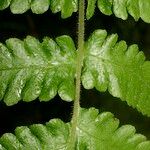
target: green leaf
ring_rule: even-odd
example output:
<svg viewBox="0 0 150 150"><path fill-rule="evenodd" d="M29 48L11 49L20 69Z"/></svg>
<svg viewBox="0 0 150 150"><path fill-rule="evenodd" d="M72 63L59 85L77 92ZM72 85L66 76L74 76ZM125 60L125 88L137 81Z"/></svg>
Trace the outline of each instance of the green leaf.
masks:
<svg viewBox="0 0 150 150"><path fill-rule="evenodd" d="M18 101L23 100L28 102L34 100L39 97L40 100L45 101L51 100L58 93L60 97L64 100L70 101L74 99L75 87L74 83L76 66L76 56L77 52L71 38L67 36L63 36L56 38L56 42L46 36L41 44L37 39L29 36L23 41L13 38L6 41L6 46L0 43L0 64L1 62L0 71L0 100L4 99L4 102L8 105L16 104ZM107 88L112 95L121 99L122 100L127 101L128 104L144 114L150 116L150 94L150 62L145 60L144 52L139 52L137 45L131 45L128 49L124 40L117 43L117 35L115 34L107 37L107 32L104 30L96 30L85 44L85 53L84 64L82 74L82 80L83 86L87 89L95 88L103 93Z"/></svg>
<svg viewBox="0 0 150 150"><path fill-rule="evenodd" d="M86 18L89 19L94 15L95 8L96 0L88 0L88 4L86 14Z"/></svg>
<svg viewBox="0 0 150 150"><path fill-rule="evenodd" d="M0 3L0 10L2 10L6 8L10 5L11 0L1 0Z"/></svg>
<svg viewBox="0 0 150 150"><path fill-rule="evenodd" d="M39 1L35 0L32 0L31 7L32 12L36 14L41 14L45 12L49 9L50 1L51 0L37 0Z"/></svg>
<svg viewBox="0 0 150 150"><path fill-rule="evenodd" d="M145 61L145 57L142 51L139 52L137 45L132 45L128 47L125 41L116 42L118 37L115 33L107 37L107 32L104 30L98 30L94 32L86 43L85 47L85 51L84 68L82 76L82 80L83 86L87 89L91 89L95 87L99 91L103 92L107 90L114 96L120 98L128 103L128 104L137 109L144 114L150 116L150 61Z"/></svg>
<svg viewBox="0 0 150 150"><path fill-rule="evenodd" d="M113 10L116 17L121 18L124 20L126 20L128 16L126 8L127 0L113 0Z"/></svg>
<svg viewBox="0 0 150 150"><path fill-rule="evenodd" d="M146 141L146 137L140 134L135 133L135 128L130 125L124 125L119 128L119 120L115 118L110 112L104 112L99 114L98 110L93 108L88 109L81 109L79 123L77 127L77 142L76 149L83 150L97 150L101 149L102 150L150 150L150 141ZM40 149L45 150L59 150L61 149L66 150L68 142L70 130L70 123L65 123L58 119L54 119L49 121L46 125L38 124L32 125L28 127L27 126L17 127L14 134L10 133L5 134L0 138L1 150L9 149L7 150L18 150L22 149L27 150L31 149L34 150Z"/></svg>
<svg viewBox="0 0 150 150"><path fill-rule="evenodd" d="M51 3L50 7L53 13L56 13L61 11L61 17L63 18L67 18L71 16L73 12L76 12L78 8L78 0L52 0Z"/></svg>
<svg viewBox="0 0 150 150"><path fill-rule="evenodd" d="M98 0L98 6L99 10L102 10L100 11L106 15L111 15L112 13L112 5L113 7L112 3L113 5L113 0Z"/></svg>
<svg viewBox="0 0 150 150"><path fill-rule="evenodd" d="M96 5L97 5L99 9L103 14L108 15L115 14L115 16L124 20L128 19L128 14L130 14L137 22L140 17L144 21L148 23L150 23L150 13L149 9L150 5L150 1L148 0L87 0L88 6L87 4L86 14L86 18L89 19L94 15L94 13ZM29 9L31 8L32 12L37 14L41 14L47 11L49 7L53 13L61 12L61 16L62 18L66 18L70 17L73 13L73 12L77 12L78 8L78 0L1 0L0 3L0 10L2 10L6 8L10 5L11 12L15 14L20 14L25 12Z"/></svg>
<svg viewBox="0 0 150 150"><path fill-rule="evenodd" d="M53 0L55 1L52 0L50 4L50 7L53 13L57 13L57 12L61 11L64 3L64 0Z"/></svg>
<svg viewBox="0 0 150 150"><path fill-rule="evenodd" d="M139 0L128 0L127 3L127 9L130 15L131 15L137 22L140 17L140 13ZM145 9L144 6L143 8ZM142 14L141 13L141 15L142 15ZM144 20L144 19L143 18L143 20Z"/></svg>
<svg viewBox="0 0 150 150"><path fill-rule="evenodd" d="M0 3L0 10L2 10L6 8L10 5L10 9L12 13L16 14L20 14L24 13L30 9L31 9L33 13L37 14L41 14L46 12L49 8L49 6L53 13L55 13L61 11L61 14L62 18L67 18L71 16L73 12L76 12L78 8L78 0L1 0Z"/></svg>
<svg viewBox="0 0 150 150"><path fill-rule="evenodd" d="M43 101L47 101L51 99L58 93L63 100L70 101L74 99L74 84L75 68L76 50L73 42L71 38L67 36L63 36L56 38L56 42L48 37L44 38L43 42L41 43L36 39L30 36L28 36L24 41L14 38L8 39L6 42L6 46L0 42L0 64L1 62L0 69L0 99L4 99L4 102L8 105L12 105L23 99L25 101L30 101L34 100L39 97Z"/></svg>
<svg viewBox="0 0 150 150"><path fill-rule="evenodd" d="M150 11L149 13L150 1L148 0L112 0L98 0L98 7L100 11L106 15L111 15L113 12L115 15L115 16L124 20L126 20L128 18L128 14L130 14L137 22L140 17L144 22L150 23Z"/></svg>
<svg viewBox="0 0 150 150"><path fill-rule="evenodd" d="M144 0L139 0L139 1L140 15L142 19L146 22L149 22L150 24L150 10L149 12L150 5L150 1L148 0L146 0L142 1Z"/></svg>
<svg viewBox="0 0 150 150"><path fill-rule="evenodd" d="M77 4L72 0L73 1L69 0L65 0L62 8L62 15L61 13L62 18L67 18L71 16L74 11L74 4ZM75 5L75 7L76 7L76 6Z"/></svg>
<svg viewBox="0 0 150 150"><path fill-rule="evenodd" d="M12 0L10 7L12 13L17 14L21 14L25 12L30 9L31 0Z"/></svg>

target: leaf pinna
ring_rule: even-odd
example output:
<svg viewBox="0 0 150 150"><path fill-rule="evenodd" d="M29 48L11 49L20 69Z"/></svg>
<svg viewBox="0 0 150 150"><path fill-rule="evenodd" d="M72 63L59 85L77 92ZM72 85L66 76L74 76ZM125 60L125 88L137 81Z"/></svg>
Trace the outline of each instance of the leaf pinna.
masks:
<svg viewBox="0 0 150 150"><path fill-rule="evenodd" d="M119 120L115 118L110 112L104 112L99 114L98 110L94 108L88 109L80 109L80 116L79 123L77 127L77 141L76 149L83 150L100 150L98 149L105 150L149 150L150 146L150 141L147 141L145 136L135 133L136 132L134 127L130 125L124 125L119 127ZM46 123L46 125L39 124L35 124L28 127L27 126L17 127L15 130L15 134L9 133L4 134L0 139L0 149L3 150L28 150L30 149L35 150L39 149L40 150L66 150L68 145L68 141L70 129L71 128L70 123L65 123L59 119L53 119Z"/></svg>
<svg viewBox="0 0 150 150"><path fill-rule="evenodd" d="M0 79L0 98L4 100L7 105L11 105L16 104L19 100L30 101L34 100L39 97L40 100L47 101L51 99L58 93L63 100L70 101L74 99L75 83L74 85L77 52L74 43L70 37L66 36L61 36L56 39L57 42L47 37L41 43L35 38L29 36L23 41L16 39L10 39L6 41L6 47L2 43L0 48L1 52L0 56L1 58ZM145 61L145 57L142 51L139 52L137 45L132 45L128 47L124 40L117 43L118 34L114 34L107 36L106 30L96 30L89 38L85 45L85 52L83 69L82 74L82 83L85 89L90 89L95 88L101 92L108 90L114 96L126 101L128 104L137 109L144 114L150 116L150 75L150 61Z"/></svg>
<svg viewBox="0 0 150 150"><path fill-rule="evenodd" d="M150 94L149 96L150 90L150 61L145 61L145 57L143 52L138 50L138 45L132 45L128 47L125 41L116 42L118 38L117 34L113 34L107 37L107 32L104 30L96 30L89 39L86 43L85 63L82 77L82 81L83 85L86 89L90 89L94 87L98 90L102 92L108 90L113 96L121 98L123 100L127 101L128 105L137 108L141 112L146 115L150 116Z"/></svg>
<svg viewBox="0 0 150 150"><path fill-rule="evenodd" d="M44 38L43 42L41 43L36 39L30 36L28 36L24 41L14 38L6 40L6 45L0 44L0 59L1 63L0 70L0 99L4 99L5 103L8 105L12 105L23 99L25 101L31 101L39 97L43 101L47 101L53 98L57 94L57 90L62 99L69 101L73 100L74 96L74 89L75 63L76 53L74 44L71 38L67 36L62 36L57 38L56 42L48 37Z"/></svg>
<svg viewBox="0 0 150 150"><path fill-rule="evenodd" d="M150 150L150 143L145 136L136 133L135 128L130 125L125 125L119 126L119 121L109 112L100 113L96 108L84 109L80 108L81 86L81 81L84 89L90 89L94 88L101 92L108 90L110 94L121 99L144 115L150 116L150 62L145 59L144 53L139 50L137 45L127 46L125 41L118 41L118 34L107 35L106 30L96 30L85 43L85 15L87 20L91 18L94 14L96 5L103 14L108 15L114 14L115 16L124 20L128 19L128 14L132 16L136 21L140 18L145 22L150 23L150 0L60 0L0 0L0 11L10 7L11 12L15 14L20 14L24 13L30 9L34 14L44 14L49 8L54 13L61 12L61 18L69 18L73 13L78 11L78 46L76 47L71 37L66 35L60 36L54 40L46 36L42 42L31 36L27 36L24 40L13 38L6 40L5 44L0 43L0 99L10 106L15 104L22 100L28 102L32 101L38 98L41 101L48 101L54 98L58 94L62 100L69 101L74 100L73 109L73 114L70 122L65 123L59 119L53 119L44 125L42 124L35 124L28 126L17 127L14 134L10 133L6 133L0 137L0 150Z"/></svg>
<svg viewBox="0 0 150 150"><path fill-rule="evenodd" d="M124 20L128 19L128 14L132 16L136 21L140 18L145 22L150 23L150 13L149 9L150 5L150 1L148 0L87 0L86 18L89 19L93 16L95 11L95 7L97 6L102 13L106 15L110 15L114 14L115 16ZM79 0L33 0L1 0L0 3L0 10L2 10L10 6L10 9L12 13L16 14L20 14L24 13L28 10L31 9L33 13L38 14L42 14L44 13L50 8L53 13L61 12L61 16L62 18L66 18L70 17L73 13L73 12L77 12L78 8L78 2Z"/></svg>

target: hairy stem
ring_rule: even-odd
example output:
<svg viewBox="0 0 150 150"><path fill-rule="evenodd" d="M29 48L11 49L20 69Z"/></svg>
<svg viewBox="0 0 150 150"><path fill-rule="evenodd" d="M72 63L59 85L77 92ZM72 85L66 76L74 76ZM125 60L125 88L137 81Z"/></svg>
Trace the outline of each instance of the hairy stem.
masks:
<svg viewBox="0 0 150 150"><path fill-rule="evenodd" d="M77 59L76 76L76 84L75 99L74 103L73 114L71 122L72 125L71 130L70 136L69 140L70 140L68 145L67 150L74 150L75 148L76 139L77 135L77 128L79 116L80 106L80 101L81 85L81 74L83 61L84 53L84 30L85 32L84 25L84 18L85 0L79 0L79 8L78 25L78 54Z"/></svg>

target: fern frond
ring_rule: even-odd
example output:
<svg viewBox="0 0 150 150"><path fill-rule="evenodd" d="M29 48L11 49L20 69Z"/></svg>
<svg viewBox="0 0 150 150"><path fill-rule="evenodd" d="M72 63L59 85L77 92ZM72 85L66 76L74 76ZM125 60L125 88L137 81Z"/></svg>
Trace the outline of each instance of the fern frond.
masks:
<svg viewBox="0 0 150 150"><path fill-rule="evenodd" d="M115 34L108 36L106 30L98 30L94 32L86 43L85 48L85 55L84 68L82 76L82 80L83 86L87 89L91 89L95 87L98 90L103 92L108 89L110 93L114 96L122 99L123 100L127 101L128 104L137 109L144 114L150 116L150 61L145 61L145 57L142 51L139 52L137 45L132 45L128 48L127 45L124 41L117 42L118 36Z"/></svg>
<svg viewBox="0 0 150 150"><path fill-rule="evenodd" d="M103 14L108 15L114 14L115 16L124 20L126 20L128 18L128 14L130 14L136 21L140 18L144 21L148 23L150 23L150 10L149 12L150 4L150 0L97 0L97 4L99 9ZM96 0L88 0L88 5L87 12L86 16L88 20L89 19L93 16L95 7L96 7Z"/></svg>
<svg viewBox="0 0 150 150"><path fill-rule="evenodd" d="M73 12L76 12L77 10L78 4L78 0L1 0L0 3L0 10L2 10L10 6L10 9L12 13L16 14L20 14L24 13L28 10L31 9L33 13L37 14L41 14L45 12L50 8L51 9L53 13L60 12L61 10L61 14L62 18L66 18L71 16Z"/></svg>
<svg viewBox="0 0 150 150"><path fill-rule="evenodd" d="M129 14L137 21L140 17L144 21L148 23L150 23L150 10L149 12L150 4L150 0L87 0L88 6L87 4L86 17L88 19L90 19L94 14L95 9L96 5L97 5L99 9L103 14L108 15L115 14L115 16L124 20L128 19L128 14ZM78 0L30 0L1 0L0 3L0 10L2 10L10 6L11 12L15 14L21 14L25 12L30 9L31 9L33 13L40 14L44 13L45 12L50 8L53 13L61 12L61 14L62 18L66 18L71 16L74 11L75 13L78 9Z"/></svg>
<svg viewBox="0 0 150 150"><path fill-rule="evenodd" d="M57 37L56 42L46 37L41 44L37 39L29 36L23 41L13 38L6 41L6 46L0 43L0 63L1 61L0 70L0 100L4 99L4 102L8 105L12 105L23 99L25 101L31 101L39 97L40 100L47 101L51 99L58 93L63 100L69 101L74 99L74 82L76 66L76 56L77 52L71 38L67 36ZM128 104L137 109L144 114L150 116L150 66L150 62L145 60L144 52L139 52L137 45L131 45L128 49L124 40L117 43L117 35L115 34L107 37L107 32L104 30L96 30L86 43L85 48L85 55L82 76L82 80L83 86L87 89L91 89L95 87L98 90L103 92L107 90L114 96L126 101Z"/></svg>
<svg viewBox="0 0 150 150"><path fill-rule="evenodd" d="M75 67L76 49L73 42L71 38L67 36L63 36L56 38L56 42L48 37L44 38L43 42L41 43L36 39L30 36L28 36L24 41L14 38L9 39L6 41L6 45L0 43L0 99L4 99L4 100L7 105L11 105L15 104L22 99L25 101L31 101L39 97L41 101L46 101L51 99L58 93L63 100L69 101L74 99L74 85Z"/></svg>
<svg viewBox="0 0 150 150"><path fill-rule="evenodd" d="M77 145L76 149L83 150L121 150L150 150L150 141L146 141L146 137L140 134L136 134L134 126L128 125L124 125L118 128L119 124L119 120L115 118L110 112L104 112L99 114L98 110L93 108L89 109L82 109L80 115L79 123L77 127ZM54 119L50 121L45 125L39 124L32 125L28 127L27 126L17 127L14 134L10 133L5 134L0 138L1 150L9 149L13 150L30 150L28 149L37 150L37 149L44 150L66 150L67 145L70 131L70 123L65 123L58 119Z"/></svg>
<svg viewBox="0 0 150 150"><path fill-rule="evenodd" d="M115 15L115 16L124 20L126 20L128 16L128 12L136 21L140 18L144 21L148 23L150 23L150 11L149 13L150 1L148 0L143 0L145 1L141 0L98 0L98 7L101 12L107 15L111 15L113 12Z"/></svg>

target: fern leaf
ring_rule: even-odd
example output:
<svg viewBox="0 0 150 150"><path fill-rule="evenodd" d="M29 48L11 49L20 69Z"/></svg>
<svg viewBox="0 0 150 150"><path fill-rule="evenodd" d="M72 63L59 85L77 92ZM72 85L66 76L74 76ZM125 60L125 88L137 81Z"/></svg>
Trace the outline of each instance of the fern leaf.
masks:
<svg viewBox="0 0 150 150"><path fill-rule="evenodd" d="M0 68L0 100L4 99L4 102L8 105L12 105L23 99L25 101L31 101L39 97L40 100L47 101L53 98L58 93L63 100L69 101L74 99L74 83L76 63L76 52L74 44L71 38L67 36L57 37L56 42L46 37L41 44L37 39L29 36L23 41L13 38L6 41L6 46L0 43L0 59L1 63ZM95 87L99 91L103 92L107 90L114 96L126 101L128 104L137 109L144 114L150 116L150 75L150 62L145 60L143 52L138 52L138 48L137 45L133 45L128 48L124 40L117 43L117 35L115 34L107 37L107 32L104 30L96 30L86 43L85 48L86 53L85 54L82 78L83 86L87 89L91 89Z"/></svg>
<svg viewBox="0 0 150 150"><path fill-rule="evenodd" d="M115 34L108 36L106 30L96 30L92 35L86 43L85 48L85 55L84 68L82 76L82 80L83 86L87 89L91 89L95 87L98 90L103 92L108 89L110 93L114 96L122 99L123 100L127 101L128 104L137 109L144 114L150 116L150 61L145 61L145 57L142 51L139 52L137 45L132 45L128 48L127 45L124 41L117 42L117 35Z"/></svg>
<svg viewBox="0 0 150 150"><path fill-rule="evenodd" d="M128 18L128 14L130 14L136 21L140 18L144 21L148 23L150 23L150 11L149 13L150 1L148 0L116 0L97 0L97 4L99 9L103 14L108 15L114 14L115 16L124 20L126 20ZM88 4L90 8L88 9L94 9L95 6L94 6L90 4L90 0L88 0ZM87 17L88 19L92 16L91 15L87 13Z"/></svg>
<svg viewBox="0 0 150 150"><path fill-rule="evenodd" d="M67 18L71 16L74 11L75 13L78 9L78 0L52 0L50 5L50 9L51 9L53 13L56 13L61 11L61 17L63 18Z"/></svg>
<svg viewBox="0 0 150 150"><path fill-rule="evenodd" d="M144 22L150 23L150 10L149 12L150 4L150 0L87 0L88 6L87 4L86 17L88 19L90 19L94 14L95 9L96 5L97 5L99 9L103 14L108 15L115 14L116 17L121 18L126 21L129 13L136 21L140 18L142 18ZM0 10L2 10L10 6L11 12L15 14L21 14L25 12L30 9L31 9L33 13L37 14L41 14L45 12L50 8L53 13L61 12L62 19L63 18L67 18L71 16L74 11L75 13L78 9L78 0L30 0L1 0L0 3Z"/></svg>
<svg viewBox="0 0 150 150"><path fill-rule="evenodd" d="M84 149L89 150L150 150L150 141L146 141L146 137L140 134L135 134L135 128L130 125L124 125L119 128L119 120L115 118L110 112L104 112L99 114L98 110L93 108L89 109L81 109L79 123L77 127L77 149L82 150ZM14 134L10 133L5 134L0 138L1 150L9 149L13 150L17 150L21 149L28 150L30 149L35 150L39 149L42 150L65 150L67 146L70 130L70 123L65 123L58 119L54 119L50 121L45 125L39 124L32 125L28 127L27 126L17 127Z"/></svg>
<svg viewBox="0 0 150 150"><path fill-rule="evenodd" d="M7 40L5 45L1 43L0 46L0 99L4 99L5 103L8 105L12 105L16 103L22 99L25 101L31 101L39 97L41 101L46 101L51 99L58 93L63 100L71 101L74 97L74 83L75 67L75 63L76 53L74 44L71 38L67 36L63 36L59 37L55 41L47 37L41 43L36 39L30 36L28 36L24 41L18 40L20 39L12 38Z"/></svg>
<svg viewBox="0 0 150 150"><path fill-rule="evenodd" d="M148 23L150 23L150 11L149 13L150 1L148 0L115 0L97 0L97 4L99 9L103 14L108 15L114 14L115 16L124 20L126 20L128 18L128 14L130 14L136 21L140 18L144 21ZM95 5L91 5L91 4L90 0L88 0L88 7L87 12L91 10L95 11L94 10ZM86 14L87 19L89 19L93 16L89 13ZM95 4L96 6L96 1Z"/></svg>
<svg viewBox="0 0 150 150"><path fill-rule="evenodd" d="M1 0L0 3L0 10L2 10L6 8L10 5L11 0Z"/></svg>
<svg viewBox="0 0 150 150"><path fill-rule="evenodd" d="M49 8L49 6L53 13L55 13L61 11L61 14L62 18L66 18L71 16L73 12L76 12L77 10L78 4L78 0L37 0L39 1L35 0L1 0L0 3L0 10L2 10L10 6L10 9L12 13L16 14L20 14L24 13L28 10L31 9L33 13L38 14L42 14L46 12Z"/></svg>

